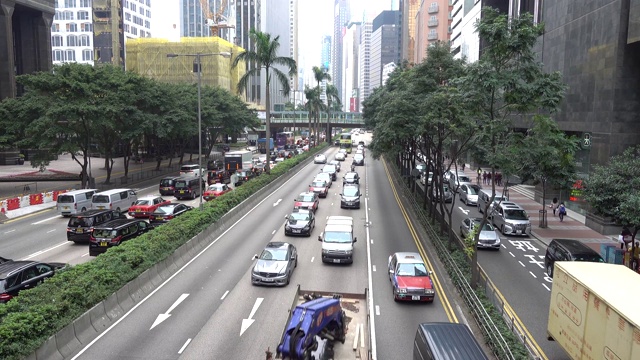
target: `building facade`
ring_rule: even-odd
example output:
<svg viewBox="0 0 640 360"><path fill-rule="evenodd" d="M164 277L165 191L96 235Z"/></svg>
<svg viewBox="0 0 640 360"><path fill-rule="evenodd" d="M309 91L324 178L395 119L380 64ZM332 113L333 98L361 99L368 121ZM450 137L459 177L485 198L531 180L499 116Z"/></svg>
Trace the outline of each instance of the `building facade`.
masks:
<svg viewBox="0 0 640 360"><path fill-rule="evenodd" d="M370 69L371 53L371 41L372 23L371 21L367 21L365 16L363 23L362 21L359 44L359 53L358 57L359 61L358 73L359 89L359 99L360 97L359 109L362 109L362 103L371 93Z"/></svg>
<svg viewBox="0 0 640 360"><path fill-rule="evenodd" d="M400 8L402 19L402 25L401 29L402 33L402 60L413 63L415 58L414 54L415 50L416 22L416 18L420 4L420 0L400 0Z"/></svg>
<svg viewBox="0 0 640 360"><path fill-rule="evenodd" d="M201 0L180 0L180 33L182 37L194 37L211 36L211 30L207 20L219 19L219 23L218 36L230 42L234 42L235 34L235 24L236 18L235 14L236 8L233 0L207 0L209 8L203 9Z"/></svg>
<svg viewBox="0 0 640 360"><path fill-rule="evenodd" d="M480 19L482 4L481 0L453 0L453 17L451 43L451 50L455 58L465 58L467 62L471 63L478 60L480 52L480 42L475 27L476 22Z"/></svg>
<svg viewBox="0 0 640 360"><path fill-rule="evenodd" d="M341 98L342 96L343 92L342 85L343 64L342 64L343 44L343 37L346 30L346 26L350 20L350 9L349 0L334 0L334 20L331 59L331 73L330 73L333 83L336 87Z"/></svg>
<svg viewBox="0 0 640 360"><path fill-rule="evenodd" d="M331 70L331 55L332 43L332 39L330 35L325 35L322 37L321 54L321 63L324 68L329 69L330 72Z"/></svg>
<svg viewBox="0 0 640 360"><path fill-rule="evenodd" d="M251 1L235 1L235 35L233 43L244 49L255 51L255 45L250 35L252 29L258 30L262 29L261 2L267 0L253 0ZM245 95L245 100L257 104L261 104L261 76L255 76L249 81ZM257 64L247 63L247 71L256 67Z"/></svg>
<svg viewBox="0 0 640 360"><path fill-rule="evenodd" d="M51 55L51 26L55 12L55 5L53 0L17 0L13 1L0 1L0 100L15 97L22 93L22 88L16 85L16 76L20 75L49 70L52 64Z"/></svg>
<svg viewBox="0 0 640 360"><path fill-rule="evenodd" d="M382 85L382 70L384 65L392 62L397 64L400 63L401 34L399 22L400 22L400 11L395 11L387 10L382 12L373 20L371 38L370 61L370 85L372 90Z"/></svg>
<svg viewBox="0 0 640 360"><path fill-rule="evenodd" d="M442 41L446 42L450 40L451 36L453 15L453 1L445 0L422 0L416 16L416 30L415 53L414 55L415 63L421 63L426 56L426 52L429 45L438 41ZM464 0L456 0L460 2Z"/></svg>
<svg viewBox="0 0 640 360"><path fill-rule="evenodd" d="M343 40L343 57L342 62L344 67L342 88L343 92L341 100L343 111L348 112L359 112L359 81L358 77L359 73L358 69L359 63L359 45L361 26L361 22L350 22L347 27Z"/></svg>

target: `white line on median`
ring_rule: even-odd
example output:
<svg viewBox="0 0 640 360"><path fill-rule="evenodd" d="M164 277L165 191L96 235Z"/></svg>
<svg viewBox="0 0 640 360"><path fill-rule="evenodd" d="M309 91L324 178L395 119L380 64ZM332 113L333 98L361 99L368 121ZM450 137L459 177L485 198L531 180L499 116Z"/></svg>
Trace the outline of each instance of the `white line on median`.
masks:
<svg viewBox="0 0 640 360"><path fill-rule="evenodd" d="M521 261L518 261L522 267L525 267L525 263L524 265Z"/></svg>
<svg viewBox="0 0 640 360"><path fill-rule="evenodd" d="M376 305L375 308L375 312L378 317L380 314L380 309L378 305Z"/></svg>
<svg viewBox="0 0 640 360"><path fill-rule="evenodd" d="M316 257L312 257L311 260L311 262L313 262L315 258Z"/></svg>
<svg viewBox="0 0 640 360"><path fill-rule="evenodd" d="M376 271L377 270L375 265L373 265L373 269L372 269L375 273Z"/></svg>
<svg viewBox="0 0 640 360"><path fill-rule="evenodd" d="M537 278L537 276L531 271L528 272L535 278Z"/></svg>
<svg viewBox="0 0 640 360"><path fill-rule="evenodd" d="M551 290L546 284L542 283L543 288L544 286L548 291L552 291Z"/></svg>
<svg viewBox="0 0 640 360"><path fill-rule="evenodd" d="M276 232L276 230L273 230L272 234L273 236Z"/></svg>
<svg viewBox="0 0 640 360"><path fill-rule="evenodd" d="M59 215L52 217L48 218L32 223L32 225L35 225L40 224L49 220L60 218L60 215Z"/></svg>
<svg viewBox="0 0 640 360"><path fill-rule="evenodd" d="M373 291L373 286L372 273L371 269L373 264L371 258L371 245L372 241L370 235L369 227L365 227L366 237L371 241L367 241L367 264L369 295L369 302L368 306L370 314L373 309L373 300L374 296ZM370 340L371 348L371 360L377 360L377 346L376 339L375 316L370 318L369 330L371 341ZM365 198L365 222L368 223L369 219L368 198ZM379 308L380 307L376 306L376 312L379 316ZM366 175L366 168L365 170L365 177Z"/></svg>
<svg viewBox="0 0 640 360"><path fill-rule="evenodd" d="M4 234L8 234L9 233L14 232L17 230L13 229L5 232L4 233Z"/></svg>
<svg viewBox="0 0 640 360"><path fill-rule="evenodd" d="M39 251L28 256L21 260L28 260L43 253L50 251L57 248L68 244L68 242L64 242L59 244L44 250Z"/></svg>
<svg viewBox="0 0 640 360"><path fill-rule="evenodd" d="M50 233L56 230L54 229L47 231L47 233Z"/></svg>
<svg viewBox="0 0 640 360"><path fill-rule="evenodd" d="M511 252L509 252L510 255L515 258L515 255Z"/></svg>
<svg viewBox="0 0 640 360"><path fill-rule="evenodd" d="M228 295L229 291L227 290L223 295L221 298L221 300L224 300L227 295Z"/></svg>
<svg viewBox="0 0 640 360"><path fill-rule="evenodd" d="M178 354L182 354L182 353L191 341L193 339L189 338L181 348L178 352Z"/></svg>

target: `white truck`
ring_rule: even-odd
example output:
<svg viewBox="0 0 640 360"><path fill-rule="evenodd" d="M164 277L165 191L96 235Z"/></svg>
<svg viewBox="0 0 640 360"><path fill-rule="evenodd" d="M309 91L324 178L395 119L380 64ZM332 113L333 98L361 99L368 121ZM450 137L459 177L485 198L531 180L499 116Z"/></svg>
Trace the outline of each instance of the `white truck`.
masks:
<svg viewBox="0 0 640 360"><path fill-rule="evenodd" d="M354 245L357 240L353 235L353 218L346 216L329 216L324 231L317 239L322 242L322 261L325 263L353 263L353 259Z"/></svg>
<svg viewBox="0 0 640 360"><path fill-rule="evenodd" d="M224 163L225 169L230 175L236 172L236 170L242 169L245 164L251 163L253 155L251 151L244 150L238 151L227 152L224 157Z"/></svg>
<svg viewBox="0 0 640 360"><path fill-rule="evenodd" d="M368 310L369 294L366 288L364 294L347 294L301 290L299 285L280 342L276 348L276 359L292 360L297 359L338 359L347 360L351 359L366 360L372 359L371 350L371 340L369 322L370 314ZM274 357L270 348L266 350L266 359L270 360Z"/></svg>
<svg viewBox="0 0 640 360"><path fill-rule="evenodd" d="M550 340L556 340L572 359L600 359L623 360L640 359L640 309L638 302L640 295L640 275L622 265L602 263L564 261L555 263L553 284L551 295L547 332Z"/></svg>

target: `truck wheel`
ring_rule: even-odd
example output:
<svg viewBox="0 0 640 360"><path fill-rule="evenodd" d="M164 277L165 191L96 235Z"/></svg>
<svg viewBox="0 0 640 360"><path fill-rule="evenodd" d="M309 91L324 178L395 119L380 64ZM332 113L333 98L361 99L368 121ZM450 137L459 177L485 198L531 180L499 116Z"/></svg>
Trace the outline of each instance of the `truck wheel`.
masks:
<svg viewBox="0 0 640 360"><path fill-rule="evenodd" d="M122 213L120 208L118 207L116 210L117 213L120 214Z"/></svg>
<svg viewBox="0 0 640 360"><path fill-rule="evenodd" d="M549 277L553 278L553 269L551 264L548 264L546 268L546 271Z"/></svg>
<svg viewBox="0 0 640 360"><path fill-rule="evenodd" d="M85 212L86 210L86 209L84 206L81 210L81 212Z"/></svg>

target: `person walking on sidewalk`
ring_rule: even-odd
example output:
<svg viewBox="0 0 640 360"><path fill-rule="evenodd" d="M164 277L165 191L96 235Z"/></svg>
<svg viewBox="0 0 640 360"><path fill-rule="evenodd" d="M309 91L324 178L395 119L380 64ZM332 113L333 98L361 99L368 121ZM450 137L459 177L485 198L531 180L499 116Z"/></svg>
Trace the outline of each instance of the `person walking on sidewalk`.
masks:
<svg viewBox="0 0 640 360"><path fill-rule="evenodd" d="M482 175L482 171L480 167L478 167L477 172L477 185L480 185L480 183Z"/></svg>
<svg viewBox="0 0 640 360"><path fill-rule="evenodd" d="M483 180L483 185L486 185L487 183L488 178L487 174L488 175L486 171L485 170L482 176Z"/></svg>
<svg viewBox="0 0 640 360"><path fill-rule="evenodd" d="M566 214L566 210L565 206L563 202L561 202L559 206L558 211L559 217L561 222L563 222L564 217Z"/></svg>
<svg viewBox="0 0 640 360"><path fill-rule="evenodd" d="M558 200L557 197L555 197L552 199L552 203L549 205L553 212L553 215L555 218L557 210L559 206Z"/></svg>

